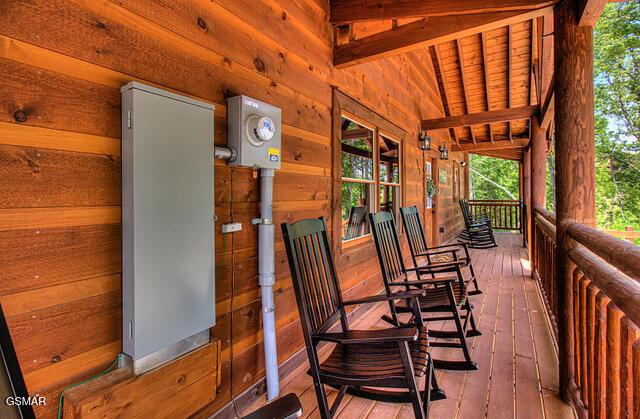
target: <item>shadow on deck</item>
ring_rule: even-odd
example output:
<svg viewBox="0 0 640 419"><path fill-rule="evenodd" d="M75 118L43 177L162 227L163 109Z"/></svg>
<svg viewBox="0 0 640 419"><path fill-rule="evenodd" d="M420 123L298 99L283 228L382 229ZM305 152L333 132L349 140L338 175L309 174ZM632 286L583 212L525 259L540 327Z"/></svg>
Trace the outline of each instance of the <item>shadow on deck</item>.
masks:
<svg viewBox="0 0 640 419"><path fill-rule="evenodd" d="M437 370L439 384L447 394L447 399L430 403L430 418L479 418L483 417L566 418L574 416L570 407L561 401L558 395L557 356L543 305L535 282L530 275L530 265L520 235L509 233L497 233L498 248L472 251L473 262L483 294L471 297L479 327L483 335L469 340L474 359L480 368L476 371L464 372ZM338 418L413 418L412 405L377 402L346 395L338 410ZM282 388L281 395L293 392L298 395L303 406L303 418L320 418L311 378L301 368L298 374ZM379 318L389 310L387 305L381 303L353 323L354 328L361 329L389 327ZM460 356L458 349L432 348L434 358L455 359ZM331 403L335 397L336 390L330 390L329 397ZM432 324L430 328L439 327Z"/></svg>

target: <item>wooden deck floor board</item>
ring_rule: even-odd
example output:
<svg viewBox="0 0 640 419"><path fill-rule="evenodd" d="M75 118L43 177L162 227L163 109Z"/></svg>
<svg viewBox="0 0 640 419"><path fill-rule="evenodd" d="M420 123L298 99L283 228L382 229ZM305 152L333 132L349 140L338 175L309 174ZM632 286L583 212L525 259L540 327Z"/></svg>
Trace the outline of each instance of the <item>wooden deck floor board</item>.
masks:
<svg viewBox="0 0 640 419"><path fill-rule="evenodd" d="M530 278L530 270L526 249L521 247L521 236L506 233L497 235L499 247L495 249L471 251L474 265L483 294L471 297L475 317L482 335L468 340L474 359L479 365L479 370L464 372L437 370L439 384L447 392L448 400L432 402L430 409L430 418L481 418L485 417L552 418L573 418L572 409L560 400L557 391L557 358L543 305L535 281ZM387 418L392 419L413 418L412 405L375 402L346 395L339 408L338 418ZM282 394L293 391L302 396L305 411L303 417L320 418L311 379L300 369L301 373L283 389ZM389 308L381 303L353 325L360 329L389 327L379 319ZM459 350L434 348L434 355L458 360ZM336 391L328 388L330 403L335 399ZM442 324L434 324L432 328L443 328Z"/></svg>

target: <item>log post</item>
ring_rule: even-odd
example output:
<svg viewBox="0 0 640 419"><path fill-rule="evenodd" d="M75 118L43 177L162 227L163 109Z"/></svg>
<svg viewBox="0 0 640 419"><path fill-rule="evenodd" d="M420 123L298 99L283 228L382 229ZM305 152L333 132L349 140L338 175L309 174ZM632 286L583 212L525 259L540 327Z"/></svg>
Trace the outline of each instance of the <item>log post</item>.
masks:
<svg viewBox="0 0 640 419"><path fill-rule="evenodd" d="M572 245L567 236L567 228L572 223L581 223L591 226L595 224L595 156L594 129L593 62L592 27L578 27L576 0L563 0L557 4L554 13L555 120L557 249L558 307L558 333L560 388L560 396L568 403L575 393L574 368L573 308L571 274L574 267L567 256Z"/></svg>
<svg viewBox="0 0 640 419"><path fill-rule="evenodd" d="M530 261L536 260L534 253L536 248L535 241L535 230L534 226L535 214L534 209L537 207L546 208L546 139L547 135L546 130L541 127L539 118L535 116L531 118L532 134L530 151L531 169L530 183L531 195L529 210L529 217L531 229L530 244ZM534 273L532 268L532 278Z"/></svg>
<svg viewBox="0 0 640 419"><path fill-rule="evenodd" d="M530 148L525 151L523 157L523 186L525 210L522 214L523 219L522 222L525 223L523 229L524 241L524 245L528 247L529 256L529 260L531 260L531 242L532 218L531 187L531 153Z"/></svg>

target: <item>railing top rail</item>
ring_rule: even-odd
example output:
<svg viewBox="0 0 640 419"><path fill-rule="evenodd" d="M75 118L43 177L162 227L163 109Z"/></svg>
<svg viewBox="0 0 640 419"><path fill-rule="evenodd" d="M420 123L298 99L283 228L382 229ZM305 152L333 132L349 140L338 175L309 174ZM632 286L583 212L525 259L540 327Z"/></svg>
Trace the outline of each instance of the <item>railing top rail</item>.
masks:
<svg viewBox="0 0 640 419"><path fill-rule="evenodd" d="M540 207L536 207L535 206L534 211L538 213L548 221L553 224L555 225L556 222L556 218L555 213L551 212L544 208Z"/></svg>
<svg viewBox="0 0 640 419"><path fill-rule="evenodd" d="M489 199L473 199L469 200L469 203L496 203L503 204L501 203L512 204L518 204L522 201L516 200L509 200Z"/></svg>
<svg viewBox="0 0 640 419"><path fill-rule="evenodd" d="M573 223L569 226L567 231L570 237L627 275L639 281L640 281L640 247L624 240L620 239L589 226Z"/></svg>

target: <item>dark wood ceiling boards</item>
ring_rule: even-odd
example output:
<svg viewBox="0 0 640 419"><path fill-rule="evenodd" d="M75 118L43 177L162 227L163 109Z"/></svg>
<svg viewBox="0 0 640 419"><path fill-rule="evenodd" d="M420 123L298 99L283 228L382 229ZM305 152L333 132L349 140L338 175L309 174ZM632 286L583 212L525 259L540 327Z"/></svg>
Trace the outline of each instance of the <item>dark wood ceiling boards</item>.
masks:
<svg viewBox="0 0 640 419"><path fill-rule="evenodd" d="M337 43L333 53L337 66L349 66L417 48L426 52L423 56L432 61L444 112L443 118L423 121L423 127L430 129L447 129L454 143L453 150L488 153L487 144L496 145L496 157L512 158L521 155L522 140L530 138L530 117L539 112L541 98L546 99L549 83L549 41L552 41L553 1L536 0L501 0L463 1L441 0L331 0L331 21L349 33L348 39ZM506 141L515 144L513 150L498 147ZM453 26L440 25L448 18ZM437 128L430 126L435 122L441 125ZM451 124L442 124L449 117Z"/></svg>

